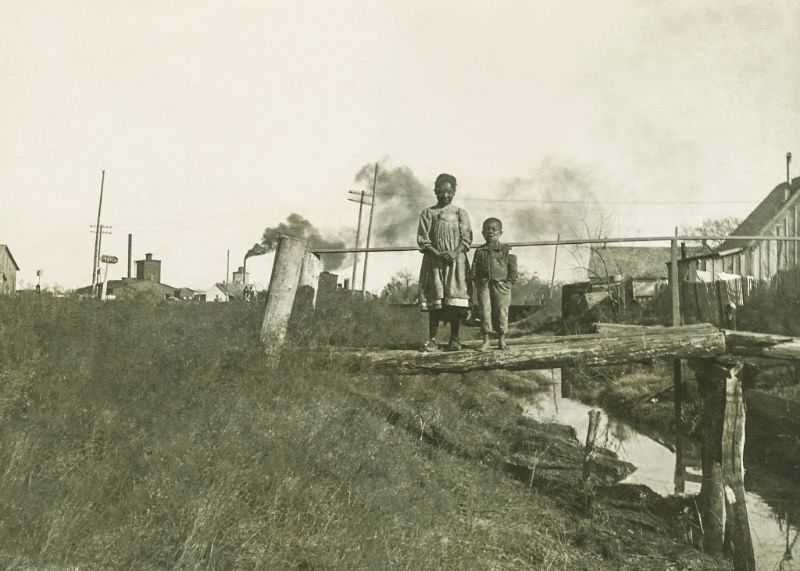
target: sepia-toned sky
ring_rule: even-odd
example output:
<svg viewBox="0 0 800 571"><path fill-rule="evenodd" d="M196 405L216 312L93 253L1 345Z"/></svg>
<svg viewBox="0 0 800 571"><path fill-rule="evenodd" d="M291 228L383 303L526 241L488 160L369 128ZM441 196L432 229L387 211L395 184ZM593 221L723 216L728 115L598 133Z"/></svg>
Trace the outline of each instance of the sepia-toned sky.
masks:
<svg viewBox="0 0 800 571"><path fill-rule="evenodd" d="M354 178L365 165L380 161L382 170L405 169L423 186L424 202L433 203L432 182L440 171L458 176L456 202L469 211L475 227L490 214L504 217L508 241L543 239L600 221L609 235L671 234L676 226L722 216L745 216L785 175L785 152L794 150L800 175L800 78L798 70L800 6L797 2L597 1L224 1L3 0L0 9L0 242L9 246L21 268L19 279L32 282L41 268L43 283L75 287L89 284L101 169L106 171L103 223L112 226L102 251L121 258L109 277L121 277L126 271L127 233L133 233L134 260L149 252L163 261L162 282L202 289L225 279L227 250L232 271L263 232L298 212L326 235L352 243L358 205L347 201L348 191L370 188ZM395 270L417 271L418 253L371 255L368 289L379 290ZM549 277L553 250L521 256L528 269ZM252 280L263 284L269 277L271 255L248 260ZM567 277L577 261L562 257L558 277ZM573 202L554 206L559 195Z"/></svg>

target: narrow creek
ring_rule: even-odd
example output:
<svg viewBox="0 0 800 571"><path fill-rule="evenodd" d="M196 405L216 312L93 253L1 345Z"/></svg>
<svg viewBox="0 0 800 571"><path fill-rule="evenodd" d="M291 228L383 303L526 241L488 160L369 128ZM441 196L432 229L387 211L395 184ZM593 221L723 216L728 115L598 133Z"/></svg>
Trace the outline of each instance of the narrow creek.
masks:
<svg viewBox="0 0 800 571"><path fill-rule="evenodd" d="M524 401L524 414L542 422L550 422L568 425L574 428L581 443L585 442L588 425L588 411L601 409L602 415L597 441L598 446L614 451L619 458L633 464L638 469L622 482L646 485L659 495L667 496L675 493L676 454L668 445L670 438L664 437L663 443L638 431L624 421L608 415L601 407L588 405L560 396L561 384L555 383L545 388L533 401ZM752 490L746 476L747 504L754 550L758 569L783 570L800 569L800 556L798 510L800 503L800 489L795 496L772 497L762 478L759 493ZM697 461L698 467L686 466L687 479L684 493L691 495L699 493L701 471ZM699 450L691 442L684 445L684 457L700 458Z"/></svg>

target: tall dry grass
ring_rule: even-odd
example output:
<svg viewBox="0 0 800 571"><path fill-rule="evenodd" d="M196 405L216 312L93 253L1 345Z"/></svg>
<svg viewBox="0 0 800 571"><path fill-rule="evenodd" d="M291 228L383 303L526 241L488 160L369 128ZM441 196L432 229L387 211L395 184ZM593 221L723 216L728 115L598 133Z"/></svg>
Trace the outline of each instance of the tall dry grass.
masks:
<svg viewBox="0 0 800 571"><path fill-rule="evenodd" d="M314 335L295 331L304 347L290 352L278 372L265 370L257 342L261 308L246 304L175 305L25 297L0 300L0 566L8 568L73 567L84 569L458 569L494 566L500 552L507 563L498 568L518 568L551 560L555 566L572 559L558 533L531 543L524 505L508 505L513 484L491 470L423 443L403 427L386 422L383 410L354 395L372 382L337 369L329 360L317 364L309 347L327 343L408 342L390 308L373 308L372 320L364 319L369 304L342 308L333 320L320 315ZM419 402L420 409L435 417L435 404ZM416 335L416 313L407 332ZM496 522L506 523L500 538Z"/></svg>
<svg viewBox="0 0 800 571"><path fill-rule="evenodd" d="M498 458L541 447L519 421L519 410L492 375L420 377L378 376L331 357L330 344L373 345L415 343L424 332L424 316L370 303L342 304L335 310L321 311L296 328L280 369L266 369L257 340L262 310L259 304L167 304L22 297L0 300L0 567L11 569L459 569L634 569L645 559L627 565L625 552L646 553L649 568L656 568L664 532L653 533L654 543L643 550L641 537L625 538L626 523L587 525L572 512L568 499L541 494L497 469ZM563 444L557 463L563 463L571 443ZM670 558L684 551L669 543Z"/></svg>

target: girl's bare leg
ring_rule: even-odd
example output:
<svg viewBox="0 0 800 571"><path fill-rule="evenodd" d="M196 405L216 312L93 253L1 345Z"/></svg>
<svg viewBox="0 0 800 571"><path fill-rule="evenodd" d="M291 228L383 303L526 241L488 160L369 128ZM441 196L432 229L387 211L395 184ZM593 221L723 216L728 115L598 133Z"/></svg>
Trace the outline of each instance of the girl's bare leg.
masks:
<svg viewBox="0 0 800 571"><path fill-rule="evenodd" d="M461 350L460 337L460 328L461 322L466 314L466 308L450 308L448 311L448 318L450 322L450 341L448 347L449 350Z"/></svg>

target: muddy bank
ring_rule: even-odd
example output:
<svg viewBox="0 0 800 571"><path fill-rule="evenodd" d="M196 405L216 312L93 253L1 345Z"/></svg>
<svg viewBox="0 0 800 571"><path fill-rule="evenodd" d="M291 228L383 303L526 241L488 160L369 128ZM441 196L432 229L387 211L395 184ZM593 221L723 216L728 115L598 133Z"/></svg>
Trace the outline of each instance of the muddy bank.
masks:
<svg viewBox="0 0 800 571"><path fill-rule="evenodd" d="M404 430L424 444L501 473L514 482L518 492L513 499L530 509L531 525L565 529L568 543L581 560L571 568L660 569L728 569L730 562L710 559L693 548L687 535L687 521L682 500L662 498L643 485L619 484L636 468L607 450L599 450L591 464L591 476L587 484L582 478L583 451L574 429L564 425L538 422L522 414L521 400L533 398L550 380L546 373L479 372L464 375L446 374L435 376L373 377L352 390L365 408L383 416L387 423ZM544 522L537 514L549 513Z"/></svg>

